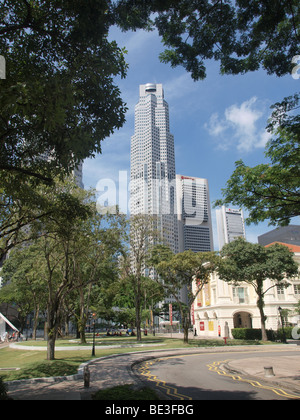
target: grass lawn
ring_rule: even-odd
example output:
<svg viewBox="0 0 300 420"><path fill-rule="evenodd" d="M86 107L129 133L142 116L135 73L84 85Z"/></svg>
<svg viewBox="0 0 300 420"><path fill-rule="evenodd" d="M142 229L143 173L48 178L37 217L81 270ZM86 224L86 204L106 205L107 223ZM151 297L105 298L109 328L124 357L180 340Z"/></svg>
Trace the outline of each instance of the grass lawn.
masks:
<svg viewBox="0 0 300 420"><path fill-rule="evenodd" d="M56 346L66 346L66 350L60 351L56 351L55 355L56 359L53 361L46 360L46 341L30 341L19 343L23 345L34 346L45 346L45 351L26 350L10 348L8 347L0 349L0 376L6 381L42 377L71 375L76 373L80 364L92 359L91 350L68 350L68 346L79 345L66 339L64 340L57 340ZM137 347L109 348L96 349L96 354L95 358L115 354L119 354L137 351L143 351L158 349L189 348L194 347L209 347L224 346L223 340L214 339L210 340L200 339L190 339L188 344L184 344L182 339L148 336L144 337L141 344L153 343L157 343L158 346L135 348ZM105 345L117 344L128 345L137 344L136 337L98 337L96 345ZM239 340L228 340L228 345L235 345L264 344L259 342ZM2 370L9 368L18 368L18 370Z"/></svg>

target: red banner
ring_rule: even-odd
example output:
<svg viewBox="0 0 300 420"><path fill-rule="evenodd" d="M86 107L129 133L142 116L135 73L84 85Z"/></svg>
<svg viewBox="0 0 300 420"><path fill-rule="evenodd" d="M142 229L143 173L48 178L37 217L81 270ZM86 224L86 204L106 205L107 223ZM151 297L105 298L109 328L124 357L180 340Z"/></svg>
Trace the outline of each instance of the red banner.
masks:
<svg viewBox="0 0 300 420"><path fill-rule="evenodd" d="M173 318L172 317L172 304L169 304L169 315L170 325L172 325Z"/></svg>
<svg viewBox="0 0 300 420"><path fill-rule="evenodd" d="M195 319L194 306L194 302L191 307L191 315L192 325L195 325Z"/></svg>

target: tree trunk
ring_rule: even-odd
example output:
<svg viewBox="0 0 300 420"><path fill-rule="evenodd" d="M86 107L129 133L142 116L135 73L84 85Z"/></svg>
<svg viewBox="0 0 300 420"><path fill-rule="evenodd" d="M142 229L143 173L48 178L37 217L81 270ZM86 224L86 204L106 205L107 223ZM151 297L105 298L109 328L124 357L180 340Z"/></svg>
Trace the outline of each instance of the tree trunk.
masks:
<svg viewBox="0 0 300 420"><path fill-rule="evenodd" d="M184 338L183 342L186 344L188 344L189 340L188 335L189 331L190 321L189 314L185 313L186 314L182 313L183 328L184 334Z"/></svg>
<svg viewBox="0 0 300 420"><path fill-rule="evenodd" d="M60 327L60 316L59 309L57 301L53 300L55 301L49 302L48 301L47 316L47 360L54 360L55 358L55 343L59 325Z"/></svg>
<svg viewBox="0 0 300 420"><path fill-rule="evenodd" d="M142 341L141 332L141 323L140 298L139 294L137 294L136 299L136 322L137 336L137 340L138 342Z"/></svg>
<svg viewBox="0 0 300 420"><path fill-rule="evenodd" d="M52 332L50 336L49 335L49 331L48 333L47 350L47 360L55 360L55 346L56 334L52 334Z"/></svg>
<svg viewBox="0 0 300 420"><path fill-rule="evenodd" d="M135 309L136 319L137 339L138 342L142 341L141 332L141 277L139 273L138 272L135 276L134 280L136 284L135 285Z"/></svg>
<svg viewBox="0 0 300 420"><path fill-rule="evenodd" d="M87 316L85 312L85 308L84 295L83 288L80 288L80 318L78 322L78 326L80 335L80 340L81 344L86 344L86 341L85 328L87 320Z"/></svg>
<svg viewBox="0 0 300 420"><path fill-rule="evenodd" d="M265 325L266 317L264 313L264 303L263 294L259 293L258 295L257 306L259 310L260 313L261 323L262 341L268 341L267 334Z"/></svg>
<svg viewBox="0 0 300 420"><path fill-rule="evenodd" d="M33 340L36 340L36 333L38 324L39 312L39 305L37 305L34 316L33 329L33 337L32 335Z"/></svg>

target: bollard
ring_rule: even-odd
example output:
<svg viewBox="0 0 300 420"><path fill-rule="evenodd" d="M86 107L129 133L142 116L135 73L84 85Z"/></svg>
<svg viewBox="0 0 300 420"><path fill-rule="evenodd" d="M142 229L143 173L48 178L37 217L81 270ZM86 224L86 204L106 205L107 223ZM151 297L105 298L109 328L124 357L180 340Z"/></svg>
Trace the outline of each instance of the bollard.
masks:
<svg viewBox="0 0 300 420"><path fill-rule="evenodd" d="M265 375L265 377L274 377L275 375L273 369L273 367L264 367Z"/></svg>
<svg viewBox="0 0 300 420"><path fill-rule="evenodd" d="M90 386L90 371L88 366L85 366L84 369L83 374L84 384L84 388L89 388Z"/></svg>

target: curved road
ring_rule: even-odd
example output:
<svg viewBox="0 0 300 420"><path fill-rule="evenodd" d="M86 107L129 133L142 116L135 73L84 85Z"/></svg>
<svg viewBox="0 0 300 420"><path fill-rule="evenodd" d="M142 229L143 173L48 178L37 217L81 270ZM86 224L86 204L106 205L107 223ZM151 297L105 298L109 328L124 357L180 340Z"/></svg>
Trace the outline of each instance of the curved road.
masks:
<svg viewBox="0 0 300 420"><path fill-rule="evenodd" d="M166 396L173 400L277 400L300 399L300 394L265 381L254 379L249 376L244 376L228 371L225 367L226 363L232 360L245 359L245 352L231 353L222 354L218 353L194 354L166 357L147 361L136 367L136 371L147 384L157 388ZM270 355L279 357L284 355L284 352L269 352ZM250 358L261 357L261 353L252 353ZM294 354L288 351L289 356ZM269 355L265 351L264 356ZM294 353L299 356L299 352Z"/></svg>

